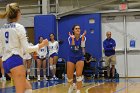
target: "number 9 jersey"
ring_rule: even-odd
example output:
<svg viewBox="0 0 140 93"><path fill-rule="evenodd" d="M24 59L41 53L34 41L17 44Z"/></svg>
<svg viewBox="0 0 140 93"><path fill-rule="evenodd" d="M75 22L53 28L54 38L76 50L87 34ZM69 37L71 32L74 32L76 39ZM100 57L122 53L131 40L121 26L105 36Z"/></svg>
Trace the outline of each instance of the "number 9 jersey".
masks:
<svg viewBox="0 0 140 93"><path fill-rule="evenodd" d="M8 23L3 25L0 29L0 53L4 53L3 54L2 60L4 61L6 60L14 54L17 55L21 56L23 59L23 49L27 51L26 52L30 53L38 50L39 49L38 45L34 46L30 46L27 39L26 35L26 31L23 25L22 25L18 23L14 22L12 23Z"/></svg>

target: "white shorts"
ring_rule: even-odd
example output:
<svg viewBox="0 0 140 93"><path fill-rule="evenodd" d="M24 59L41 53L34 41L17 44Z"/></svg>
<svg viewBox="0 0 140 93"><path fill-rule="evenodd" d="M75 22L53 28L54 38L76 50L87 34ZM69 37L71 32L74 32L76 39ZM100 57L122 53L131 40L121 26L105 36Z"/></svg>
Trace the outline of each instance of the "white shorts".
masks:
<svg viewBox="0 0 140 93"><path fill-rule="evenodd" d="M28 60L32 58L30 54L28 53L24 55L23 58L24 60Z"/></svg>

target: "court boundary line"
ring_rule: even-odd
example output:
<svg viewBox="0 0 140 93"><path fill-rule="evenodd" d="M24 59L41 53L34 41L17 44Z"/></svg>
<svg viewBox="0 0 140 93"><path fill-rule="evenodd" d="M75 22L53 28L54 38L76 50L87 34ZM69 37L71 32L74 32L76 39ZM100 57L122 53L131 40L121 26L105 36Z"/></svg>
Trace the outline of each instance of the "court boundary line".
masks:
<svg viewBox="0 0 140 93"><path fill-rule="evenodd" d="M126 86L122 88L115 91L114 93L117 93L127 88L128 87L135 85L135 82L132 80L128 80L128 84L129 83L131 84L128 86ZM104 81L103 83L101 83L97 85L95 85L91 87L87 88L85 92L88 93L90 92L88 92L89 90L89 89L99 86L105 83ZM130 81L131 81L131 82L130 83Z"/></svg>
<svg viewBox="0 0 140 93"><path fill-rule="evenodd" d="M85 92L88 93L89 89L99 86L105 83L99 83L99 84L92 86L86 89Z"/></svg>
<svg viewBox="0 0 140 93"><path fill-rule="evenodd" d="M134 81L130 80L128 80L129 81L127 82L131 84L128 86L126 86L122 88L115 91L114 93L117 93L126 89L127 88L132 86L136 84ZM131 82L130 83L130 81L131 81Z"/></svg>

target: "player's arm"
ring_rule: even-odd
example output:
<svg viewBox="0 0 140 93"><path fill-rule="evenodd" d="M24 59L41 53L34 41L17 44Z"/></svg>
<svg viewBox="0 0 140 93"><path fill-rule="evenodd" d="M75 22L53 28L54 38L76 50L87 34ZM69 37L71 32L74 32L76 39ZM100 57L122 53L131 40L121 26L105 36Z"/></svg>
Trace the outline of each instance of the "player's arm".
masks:
<svg viewBox="0 0 140 93"><path fill-rule="evenodd" d="M83 54L85 55L85 45L86 39L85 34L86 36L86 31L82 34L81 39L81 45Z"/></svg>
<svg viewBox="0 0 140 93"><path fill-rule="evenodd" d="M33 52L38 51L38 50L46 45L48 45L48 40L42 40L44 41L40 44L38 44L34 46L30 46L27 39L26 34L25 28L22 26L18 26L17 29L18 34L20 42L21 42L21 46L26 50L26 52L30 53Z"/></svg>
<svg viewBox="0 0 140 93"><path fill-rule="evenodd" d="M70 37L69 36L68 41L72 51L75 51L75 41Z"/></svg>
<svg viewBox="0 0 140 93"><path fill-rule="evenodd" d="M69 32L69 36L68 40L70 45L73 46L75 46L75 39L74 41L75 37L75 36Z"/></svg>

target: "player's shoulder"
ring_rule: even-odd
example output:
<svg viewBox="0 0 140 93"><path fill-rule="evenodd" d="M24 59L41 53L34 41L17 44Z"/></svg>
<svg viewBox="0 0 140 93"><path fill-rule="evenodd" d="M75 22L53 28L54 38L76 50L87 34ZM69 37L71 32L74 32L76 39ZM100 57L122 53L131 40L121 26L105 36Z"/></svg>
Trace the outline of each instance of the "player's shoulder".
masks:
<svg viewBox="0 0 140 93"><path fill-rule="evenodd" d="M55 41L55 43L58 43L58 41Z"/></svg>
<svg viewBox="0 0 140 93"><path fill-rule="evenodd" d="M19 23L15 23L17 29L18 28L24 28L24 26L23 25Z"/></svg>

